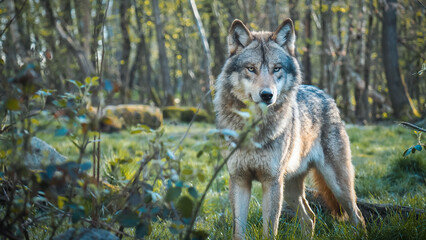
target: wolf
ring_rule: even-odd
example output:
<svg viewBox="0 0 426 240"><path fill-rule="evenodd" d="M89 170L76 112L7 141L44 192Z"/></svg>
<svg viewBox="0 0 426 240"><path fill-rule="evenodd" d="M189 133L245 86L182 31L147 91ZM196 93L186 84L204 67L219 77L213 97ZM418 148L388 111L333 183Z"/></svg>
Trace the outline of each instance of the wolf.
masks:
<svg viewBox="0 0 426 240"><path fill-rule="evenodd" d="M304 180L309 171L313 171L314 179L324 200L335 214L345 214L355 226L365 227L364 219L356 204L356 196L354 188L354 169L351 162L350 143L335 102L322 91L312 86L301 85L302 75L298 62L295 57L295 34L292 19L285 19L274 32L251 32L242 21L235 19L231 25L227 39L229 55L215 84L214 109L216 113L216 124L218 129L243 130L244 120L237 111L246 107L247 101L252 102L261 109L260 104L267 104L266 111L258 111L262 120L252 139L259 144L254 147L245 146L237 149L229 159L227 165L230 176L229 196L233 215L233 239L244 239L253 179L259 181L262 187L263 237L276 237L283 200L296 211L301 220L303 232L312 237L314 232L315 216L305 197L304 188Z"/></svg>

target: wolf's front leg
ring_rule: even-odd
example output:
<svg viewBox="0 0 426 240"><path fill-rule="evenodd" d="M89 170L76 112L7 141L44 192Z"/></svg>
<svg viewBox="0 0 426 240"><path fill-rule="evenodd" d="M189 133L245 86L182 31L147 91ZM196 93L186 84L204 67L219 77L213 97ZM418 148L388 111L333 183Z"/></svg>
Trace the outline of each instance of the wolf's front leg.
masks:
<svg viewBox="0 0 426 240"><path fill-rule="evenodd" d="M263 237L268 239L269 238L273 238L277 235L279 219L281 211L282 204L283 198L283 189L284 185L282 180L278 180L274 181L270 181L262 182L263 198L262 202L263 212Z"/></svg>
<svg viewBox="0 0 426 240"><path fill-rule="evenodd" d="M251 193L251 180L235 178L231 177L230 182L230 190L229 194L233 215L234 226L233 239L237 240L244 239L248 213L250 197Z"/></svg>

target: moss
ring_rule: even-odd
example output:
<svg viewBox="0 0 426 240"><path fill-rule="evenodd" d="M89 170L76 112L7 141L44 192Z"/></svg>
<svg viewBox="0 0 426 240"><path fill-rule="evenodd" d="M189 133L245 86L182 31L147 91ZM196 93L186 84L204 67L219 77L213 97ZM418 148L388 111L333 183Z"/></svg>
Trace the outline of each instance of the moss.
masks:
<svg viewBox="0 0 426 240"><path fill-rule="evenodd" d="M115 122L120 121L123 126L121 127L126 127L133 126L139 124L143 124L148 126L151 128L156 129L162 125L163 119L163 114L159 108L146 105L119 105L115 106L108 106L104 108L103 114L103 118L108 118L114 120L110 122Z"/></svg>
<svg viewBox="0 0 426 240"><path fill-rule="evenodd" d="M193 107L167 106L169 107L163 107L162 109L164 118L170 119L172 120L186 122L190 122L193 118L196 112L197 112L197 108ZM200 109L196 115L195 121L202 122L209 122L210 119L208 114L204 109Z"/></svg>

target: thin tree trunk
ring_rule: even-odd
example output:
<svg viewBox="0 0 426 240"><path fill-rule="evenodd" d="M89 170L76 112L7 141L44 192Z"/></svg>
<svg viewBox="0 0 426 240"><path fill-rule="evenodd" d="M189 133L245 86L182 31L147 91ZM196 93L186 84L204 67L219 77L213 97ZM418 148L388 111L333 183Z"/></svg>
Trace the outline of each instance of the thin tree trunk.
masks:
<svg viewBox="0 0 426 240"><path fill-rule="evenodd" d="M331 5L329 0L320 0L321 22L321 32L322 30L321 41L322 45L321 46L322 49L320 59L320 81L319 86L324 89L328 93L330 94L330 86L329 82L331 79L331 71L330 67L331 61L331 55L330 42L329 37L331 33L331 22L332 18L331 11ZM327 7L326 10L322 11L324 3Z"/></svg>
<svg viewBox="0 0 426 240"><path fill-rule="evenodd" d="M358 44L356 57L355 62L357 63L356 71L361 77L364 70L365 62L365 55L366 51L364 35L365 31L365 21L364 17L365 9L365 5L364 0L359 0L359 12L358 16L359 20L357 31L357 42ZM362 101L362 89L361 89L355 85L354 93L356 105L355 106L355 110L356 122L361 124L365 124L365 113L366 109L364 109L364 105Z"/></svg>
<svg viewBox="0 0 426 240"><path fill-rule="evenodd" d="M174 105L174 101L173 90L171 85L170 74L169 62L167 56L164 38L163 31L163 27L161 19L159 5L158 0L152 0L153 11L154 15L154 21L156 29L156 36L159 53L160 70L163 86L164 96L163 101L163 105L166 106Z"/></svg>
<svg viewBox="0 0 426 240"><path fill-rule="evenodd" d="M91 36L90 31L91 7L90 0L75 0L75 4L76 4L75 8L78 20L79 30L79 31L82 35L82 45L84 53L86 56L90 56L90 44Z"/></svg>
<svg viewBox="0 0 426 240"><path fill-rule="evenodd" d="M371 56L370 58L371 52L373 31L372 30L373 21L373 17L372 13L369 13L368 20L366 42L365 51L364 58L365 56L365 61L363 73L364 83L365 81L365 87L363 92L362 93L361 98L361 102L363 106L364 111L362 112L364 113L363 120L369 122L370 120L369 114L370 112L370 108L368 99L369 93L368 94L370 82L370 72Z"/></svg>
<svg viewBox="0 0 426 240"><path fill-rule="evenodd" d="M128 103L129 99L129 67L130 51L131 49L129 32L128 32L130 17L128 13L128 10L130 6L130 0L120 0L120 25L122 36L122 41L121 58L119 68L121 84L120 93L121 101L124 103Z"/></svg>
<svg viewBox="0 0 426 240"><path fill-rule="evenodd" d="M397 41L396 23L397 19L396 11L397 7L397 0L387 0L383 5L382 37L382 45L383 59L388 88L394 114L397 119L406 116L411 117L411 113L408 99L405 93L404 86L402 83L398 62Z"/></svg>
<svg viewBox="0 0 426 240"><path fill-rule="evenodd" d="M276 0L267 0L266 3L266 10L268 18L268 26L270 31L274 31L278 26L278 19L276 9L277 7Z"/></svg>
<svg viewBox="0 0 426 240"><path fill-rule="evenodd" d="M28 58L27 53L24 46L22 42L21 33L20 33L17 19L13 20L15 21L12 21L9 27L9 31L11 39L12 44L14 47L15 52L11 49L8 50L10 59L13 64L14 68L18 69L17 68L19 65L19 60L21 63L25 63L28 61L27 56ZM6 2L7 6L7 10L9 14L9 18L11 19L16 16L15 5L15 1L13 0L7 0Z"/></svg>
<svg viewBox="0 0 426 240"><path fill-rule="evenodd" d="M91 76L94 72L94 68L91 62L88 57L85 53L83 49L78 43L78 42L73 39L69 33L64 29L59 21L56 21L56 25L55 26L56 30L63 41L66 44L77 59L78 65L79 63L80 68L85 76Z"/></svg>
<svg viewBox="0 0 426 240"><path fill-rule="evenodd" d="M103 9L104 5L102 4L103 0L96 0L96 7L97 5L93 26L93 38L91 42L90 53L91 60L93 65L96 69L97 67L97 58L98 40L99 39L102 28L102 22L104 18L104 14L105 14Z"/></svg>
<svg viewBox="0 0 426 240"><path fill-rule="evenodd" d="M312 9L311 4L311 0L306 0L306 7L304 19L304 33L305 49L302 64L303 62L304 76L304 83L310 85L312 84L312 77L311 56L311 48L312 36L311 19Z"/></svg>
<svg viewBox="0 0 426 240"><path fill-rule="evenodd" d="M194 0L189 0L189 3L192 9L192 12L197 25L199 35L202 42L202 45L205 56L203 59L202 67L205 75L203 82L201 83L202 89L202 91L205 95L213 86L213 77L211 73L211 69L210 65L211 61L211 55L208 42L201 19L200 15L199 15L197 7ZM210 94L208 98L207 96L208 101L206 102L210 103L206 106L207 110L211 110L211 105L210 107L211 99Z"/></svg>
<svg viewBox="0 0 426 240"><path fill-rule="evenodd" d="M219 21L215 13L214 7L212 1L208 6L208 12L211 12L209 20L210 26L210 33L209 40L210 38L210 43L214 48L214 53L212 73L213 77L215 78L218 76L225 61L225 49L222 44L220 33L220 28L218 23Z"/></svg>

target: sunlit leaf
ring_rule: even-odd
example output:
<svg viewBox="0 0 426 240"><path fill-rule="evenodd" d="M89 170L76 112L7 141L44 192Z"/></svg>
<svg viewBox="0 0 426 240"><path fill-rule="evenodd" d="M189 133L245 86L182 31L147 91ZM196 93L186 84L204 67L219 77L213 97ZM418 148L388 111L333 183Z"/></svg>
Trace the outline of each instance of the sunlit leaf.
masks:
<svg viewBox="0 0 426 240"><path fill-rule="evenodd" d="M6 100L6 101L5 105L7 109L13 111L20 110L20 105L18 100L16 99L10 99Z"/></svg>
<svg viewBox="0 0 426 240"><path fill-rule="evenodd" d="M188 167L186 168L184 168L181 173L184 175L192 175L193 173L193 169Z"/></svg>
<svg viewBox="0 0 426 240"><path fill-rule="evenodd" d="M58 196L57 199L58 207L59 209L63 209L64 205L68 199L66 197L62 196Z"/></svg>

